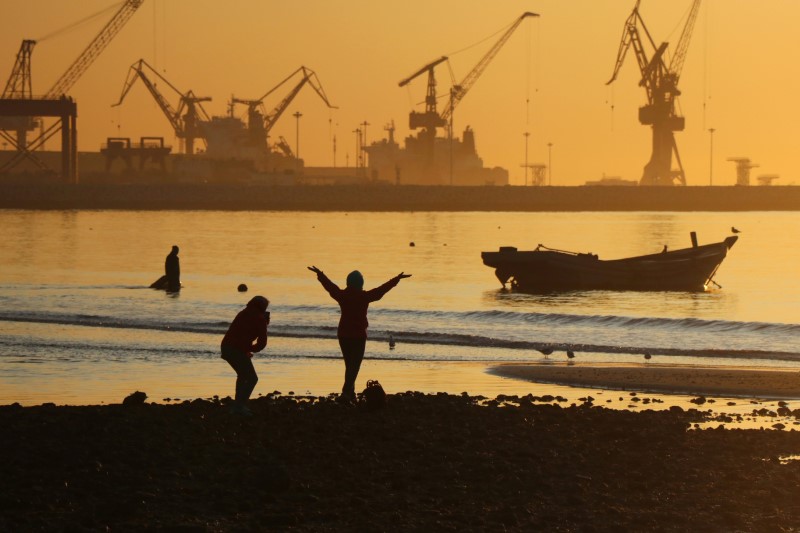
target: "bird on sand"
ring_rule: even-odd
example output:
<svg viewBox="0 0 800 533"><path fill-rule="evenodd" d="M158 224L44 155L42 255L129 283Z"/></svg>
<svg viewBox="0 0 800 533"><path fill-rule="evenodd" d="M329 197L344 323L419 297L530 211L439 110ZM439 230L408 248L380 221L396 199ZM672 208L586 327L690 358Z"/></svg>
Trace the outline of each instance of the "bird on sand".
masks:
<svg viewBox="0 0 800 533"><path fill-rule="evenodd" d="M741 233L739 232L741 231L732 226L731 228L731 232L735 234Z"/></svg>
<svg viewBox="0 0 800 533"><path fill-rule="evenodd" d="M541 348L537 351L539 351L546 357L553 353L553 349L549 347L543 347L545 348Z"/></svg>
<svg viewBox="0 0 800 533"><path fill-rule="evenodd" d="M570 359L574 358L575 356L574 352L571 350L567 350L566 353L567 357Z"/></svg>
<svg viewBox="0 0 800 533"><path fill-rule="evenodd" d="M389 346L390 350L393 350L395 347L395 342L392 335L390 333L389 340Z"/></svg>
<svg viewBox="0 0 800 533"><path fill-rule="evenodd" d="M646 360L650 360L652 356L651 355L650 353L646 352L644 354L644 359Z"/></svg>

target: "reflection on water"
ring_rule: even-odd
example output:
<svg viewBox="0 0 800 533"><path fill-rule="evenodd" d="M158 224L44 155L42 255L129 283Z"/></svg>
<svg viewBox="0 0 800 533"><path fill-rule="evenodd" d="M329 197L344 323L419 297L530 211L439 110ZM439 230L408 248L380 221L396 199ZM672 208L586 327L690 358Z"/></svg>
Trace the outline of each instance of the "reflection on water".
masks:
<svg viewBox="0 0 800 533"><path fill-rule="evenodd" d="M267 351L302 375L303 361L330 358L334 375L340 372L334 335L339 313L305 267L316 264L340 285L349 271L360 269L368 289L404 270L414 276L370 308L370 330L374 339L396 338L399 346L390 356L410 366L407 389L424 386L458 389L468 375L454 371L448 379L449 362L539 359L536 345L607 346L618 350L579 352L577 357L617 361L639 356L633 349L667 348L679 358L705 349L796 353L800 344L797 304L800 299L800 279L794 274L800 257L800 213L362 213L18 211L0 211L4 237L0 243L0 385L5 400L32 394L34 384L47 375L53 385L41 391L62 398L91 394L75 376L101 391L122 382L126 390L153 369L142 362L158 366L179 383L185 370L193 382L202 384L207 368L194 362L215 360L221 331L254 293L271 298L273 338ZM702 293L583 291L548 294L527 294L502 291L492 270L482 264L480 253L508 245L530 250L540 243L555 248L595 253L608 260L687 246L690 231L697 231L701 243L722 240L733 224L743 232L715 278L725 288ZM183 292L169 296L145 288L163 273L164 255L174 243L181 247ZM470 383L475 393L491 389L493 381L481 378ZM388 358L388 348L375 342L371 357ZM298 386L318 391L316 373ZM247 294L235 290L241 282L251 287ZM496 348L518 342L522 349Z"/></svg>

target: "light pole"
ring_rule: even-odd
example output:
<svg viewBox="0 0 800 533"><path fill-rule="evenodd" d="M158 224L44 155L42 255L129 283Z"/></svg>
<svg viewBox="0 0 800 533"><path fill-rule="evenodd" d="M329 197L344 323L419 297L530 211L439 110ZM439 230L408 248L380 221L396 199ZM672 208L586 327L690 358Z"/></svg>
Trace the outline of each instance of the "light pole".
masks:
<svg viewBox="0 0 800 533"><path fill-rule="evenodd" d="M551 186L552 184L552 148L553 144L552 142L548 142L547 147L548 145L548 185Z"/></svg>
<svg viewBox="0 0 800 533"><path fill-rule="evenodd" d="M361 130L358 128L352 131L356 136L356 140L355 165L356 169L360 168L361 154L360 155L361 147Z"/></svg>
<svg viewBox="0 0 800 533"><path fill-rule="evenodd" d="M303 115L298 111L296 111L293 115L296 119L296 155L297 159L300 159L299 142L299 125L300 119Z"/></svg>
<svg viewBox="0 0 800 533"><path fill-rule="evenodd" d="M529 185L528 184L528 171L529 167L528 158L528 144L530 133L526 131L523 135L524 135L525 139L525 161L524 165L525 169L525 186Z"/></svg>
<svg viewBox="0 0 800 533"><path fill-rule="evenodd" d="M370 124L366 120L360 124L363 128L362 144L362 152L361 156L363 163L364 168L367 166L366 162L366 158L367 152L363 148L366 148L367 144L367 128Z"/></svg>
<svg viewBox="0 0 800 533"><path fill-rule="evenodd" d="M715 128L709 128L710 138L710 151L709 174L709 186L713 186L713 135L715 131Z"/></svg>

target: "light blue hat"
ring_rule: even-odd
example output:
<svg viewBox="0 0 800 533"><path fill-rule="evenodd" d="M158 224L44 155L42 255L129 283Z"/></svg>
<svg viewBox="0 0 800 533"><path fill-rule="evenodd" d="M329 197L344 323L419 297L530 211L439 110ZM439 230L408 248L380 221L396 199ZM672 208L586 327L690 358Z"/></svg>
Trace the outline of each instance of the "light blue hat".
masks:
<svg viewBox="0 0 800 533"><path fill-rule="evenodd" d="M363 275L359 271L355 270L347 275L346 283L347 287L352 287L358 289L363 289L364 281Z"/></svg>

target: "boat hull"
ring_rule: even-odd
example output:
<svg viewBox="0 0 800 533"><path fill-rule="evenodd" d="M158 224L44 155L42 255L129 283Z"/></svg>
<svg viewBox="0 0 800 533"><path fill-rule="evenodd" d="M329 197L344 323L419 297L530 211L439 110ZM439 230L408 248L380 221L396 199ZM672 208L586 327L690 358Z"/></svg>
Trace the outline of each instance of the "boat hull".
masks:
<svg viewBox="0 0 800 533"><path fill-rule="evenodd" d="M630 290L653 291L704 291L738 237L732 236L722 242L662 253L615 260L601 260L594 254L579 254L550 250L517 251L514 247L502 247L498 252L482 252L483 263L495 269L496 276L505 287L508 283L513 288L529 292L574 290Z"/></svg>

